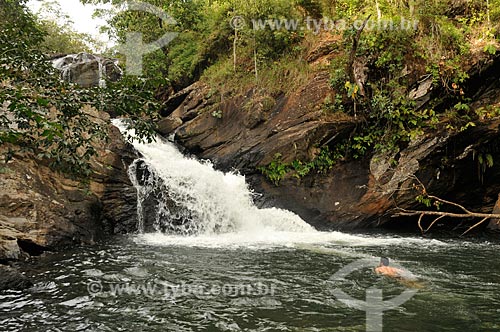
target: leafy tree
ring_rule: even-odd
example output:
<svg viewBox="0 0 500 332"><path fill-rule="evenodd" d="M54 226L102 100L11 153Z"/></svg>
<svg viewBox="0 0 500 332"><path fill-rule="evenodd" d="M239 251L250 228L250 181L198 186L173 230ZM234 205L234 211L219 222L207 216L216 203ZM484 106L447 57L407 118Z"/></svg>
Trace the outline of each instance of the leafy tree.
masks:
<svg viewBox="0 0 500 332"><path fill-rule="evenodd" d="M83 3L112 3L122 11L117 15L113 16L109 21L110 26L109 33L117 38L118 42L125 43L127 32L141 32L146 43L155 41L168 31L176 31L180 33L174 41L160 50L144 56L144 76L150 78L167 78L171 85L177 90L189 85L199 78L205 69L231 53L230 48L238 49L243 59L249 58L256 65L279 57L297 41L297 34L283 29L266 29L254 30L252 20L295 18L299 16L292 1L284 0L257 0L253 1L231 0L193 0L189 1L169 0L148 0L147 2L159 8L176 20L177 24L173 26L164 26L156 16L144 12L126 11L125 1L117 0L82 0ZM248 24L240 31L235 31L231 28L230 21L235 16L243 16Z"/></svg>
<svg viewBox="0 0 500 332"><path fill-rule="evenodd" d="M58 2L51 0L42 0L40 10L35 14L39 29L45 34L43 42L39 46L40 50L47 54L67 54L85 52L91 52L97 50L103 51L104 47L103 43L98 41L90 35L85 33L80 33L74 30L73 23L68 15L63 12Z"/></svg>
<svg viewBox="0 0 500 332"><path fill-rule="evenodd" d="M144 139L150 137L152 124L143 116L155 114L159 107L152 97L152 90L148 88L147 82L126 81L109 86L108 90L96 89L82 89L60 80L58 72L50 65L40 48L44 35L34 17L29 13L24 1L12 0L0 0L0 17L4 20L0 30L0 108L0 144L7 150L6 159L11 158L13 154L21 151L31 154L41 162L47 163L55 169L81 176L85 176L91 173L89 161L96 153L95 146L102 143L106 136L107 130L94 118L98 109L112 111L118 115L125 114L137 120L136 125Z"/></svg>

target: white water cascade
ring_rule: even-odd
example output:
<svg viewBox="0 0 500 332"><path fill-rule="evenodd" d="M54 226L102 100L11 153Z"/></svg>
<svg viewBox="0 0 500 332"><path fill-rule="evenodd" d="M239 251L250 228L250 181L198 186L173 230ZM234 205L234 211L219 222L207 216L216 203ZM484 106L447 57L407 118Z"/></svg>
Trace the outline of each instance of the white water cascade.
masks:
<svg viewBox="0 0 500 332"><path fill-rule="evenodd" d="M138 228L143 234L138 237L141 242L158 245L208 246L210 247L287 245L329 243L367 246L402 243L420 243L425 240L415 239L369 237L345 234L340 232L318 232L294 213L276 208L260 209L253 204L252 194L242 175L217 171L210 162L198 160L184 156L172 143L160 138L151 143L144 143L134 139L131 144L141 153L142 158L135 160L129 168L129 175L138 192ZM136 133L122 120L113 120L113 124L118 127L125 137L134 137Z"/></svg>
<svg viewBox="0 0 500 332"><path fill-rule="evenodd" d="M155 229L168 234L189 235L203 235L258 231L263 232L285 231L290 232L314 232L313 228L296 215L288 211L274 208L266 209L259 209L252 203L252 193L246 184L244 176L233 173L225 173L215 170L210 162L206 161L201 162L195 159L183 156L173 144L157 137L153 143L143 143L133 139L133 146L142 154L142 158L136 160L129 168L129 173L134 184L138 190L139 224L140 230L144 230L144 203L148 196L155 194L157 198L156 217L154 224ZM128 130L126 124L116 119L114 123L125 136L134 137L134 130Z"/></svg>

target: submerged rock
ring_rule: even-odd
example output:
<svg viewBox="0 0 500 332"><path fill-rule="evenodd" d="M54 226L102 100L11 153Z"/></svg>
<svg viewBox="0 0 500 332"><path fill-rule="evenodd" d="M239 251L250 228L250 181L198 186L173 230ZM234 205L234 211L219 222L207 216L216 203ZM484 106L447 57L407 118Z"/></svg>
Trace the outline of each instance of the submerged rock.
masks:
<svg viewBox="0 0 500 332"><path fill-rule="evenodd" d="M15 269L4 265L0 265L0 291L7 290L23 290L32 287L33 283L26 277Z"/></svg>

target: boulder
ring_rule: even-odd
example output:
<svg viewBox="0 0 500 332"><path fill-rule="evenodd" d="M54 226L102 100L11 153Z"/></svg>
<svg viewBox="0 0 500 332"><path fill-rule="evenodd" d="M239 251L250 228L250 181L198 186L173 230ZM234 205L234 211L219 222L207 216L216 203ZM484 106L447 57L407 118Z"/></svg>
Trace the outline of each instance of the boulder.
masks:
<svg viewBox="0 0 500 332"><path fill-rule="evenodd" d="M97 145L97 156L90 162L94 172L86 183L51 169L28 153L18 153L6 164L0 166L0 186L2 190L0 194L0 262L22 259L31 256L39 255L46 250L55 250L65 246L76 244L91 244L112 234L134 232L137 226L136 191L128 177L127 167L137 157L131 145L125 143L118 129L111 125L107 114L89 108L88 112L94 112L93 117L107 128L110 139ZM0 150L9 148L3 145Z"/></svg>
<svg viewBox="0 0 500 332"><path fill-rule="evenodd" d="M165 118L164 118L158 122L157 129L157 131L161 134L165 136L167 136L172 133L179 127L183 124L183 122L180 118L176 117L169 116Z"/></svg>
<svg viewBox="0 0 500 332"><path fill-rule="evenodd" d="M32 287L33 283L26 277L15 269L4 265L0 265L0 291L7 290L23 290Z"/></svg>
<svg viewBox="0 0 500 332"><path fill-rule="evenodd" d="M105 58L87 53L81 53L77 54L71 54L58 57L52 59L52 63L55 68L61 71L61 75L63 79L69 82L74 83L86 88L91 87L102 86L105 84L105 80L117 81L122 77L123 73L121 69L118 65L118 60Z"/></svg>

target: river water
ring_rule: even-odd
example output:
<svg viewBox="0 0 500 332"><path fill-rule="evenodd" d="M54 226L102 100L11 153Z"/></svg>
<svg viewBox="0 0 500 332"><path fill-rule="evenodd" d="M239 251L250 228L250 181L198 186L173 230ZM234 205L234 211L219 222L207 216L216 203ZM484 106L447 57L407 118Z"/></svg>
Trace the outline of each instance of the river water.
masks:
<svg viewBox="0 0 500 332"><path fill-rule="evenodd" d="M34 288L26 292L5 292L0 295L0 331L365 331L365 312L337 300L332 291L337 288L362 301L369 286L382 289L385 299L398 295L410 287L417 287L418 292L399 308L383 313L383 331L500 331L500 246L486 243L426 240L380 236L357 236L337 234L337 238L320 243L247 244L240 246L218 242L216 237L208 247L208 237L202 240L168 237L153 234L120 238L101 246L76 248L70 251L45 257L25 272L37 282ZM375 275L370 268L355 271L343 280L332 280L332 275L343 267L361 258L387 256L418 277L418 285L407 285L392 279Z"/></svg>
<svg viewBox="0 0 500 332"><path fill-rule="evenodd" d="M35 280L35 287L23 292L9 291L0 293L0 331L366 331L368 326L370 331L500 331L500 245L495 243L393 236L385 234L348 234L337 232L318 232L293 213L277 209L259 209L255 207L243 176L218 172L208 163L185 157L170 143L159 140L149 144L133 143L143 156L130 167L132 178L138 188L139 234L115 238L107 243L88 247L78 247L56 254L46 255L24 269L25 274ZM376 275L373 270L380 257L389 257L392 263L403 271L404 280ZM154 220L142 208L150 195L157 195ZM381 301L387 304L401 294L406 295L404 299L382 313ZM121 123L116 123L125 134L134 135ZM136 169L147 167L139 182ZM373 311L380 312L379 321L373 320ZM368 295L378 295L376 306ZM154 231L142 232L149 223ZM368 302L368 307L360 307L358 301ZM367 311L372 314L367 322Z"/></svg>

